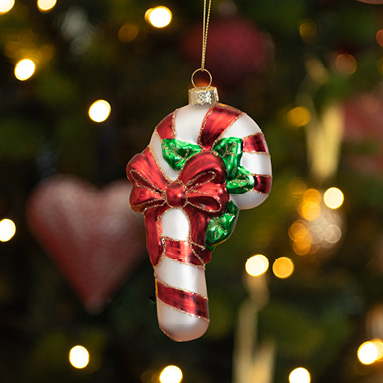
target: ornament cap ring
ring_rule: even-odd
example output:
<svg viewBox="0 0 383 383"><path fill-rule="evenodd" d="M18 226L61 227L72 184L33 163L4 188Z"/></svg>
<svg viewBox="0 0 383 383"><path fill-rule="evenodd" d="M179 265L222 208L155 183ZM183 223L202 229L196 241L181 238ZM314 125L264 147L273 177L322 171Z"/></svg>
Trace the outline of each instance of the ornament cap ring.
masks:
<svg viewBox="0 0 383 383"><path fill-rule="evenodd" d="M201 67L201 68L196 69L192 74L191 77L191 82L194 88L197 88L196 84L195 86L194 78L195 74L199 72L206 72L209 76L209 84L205 87L210 87L212 83L212 76L210 72L206 69Z"/></svg>

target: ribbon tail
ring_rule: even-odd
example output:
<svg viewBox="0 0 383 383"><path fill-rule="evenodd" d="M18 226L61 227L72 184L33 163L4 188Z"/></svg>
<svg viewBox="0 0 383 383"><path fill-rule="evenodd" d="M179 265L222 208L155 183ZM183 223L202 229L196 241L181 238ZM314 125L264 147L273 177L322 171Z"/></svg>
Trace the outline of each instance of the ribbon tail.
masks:
<svg viewBox="0 0 383 383"><path fill-rule="evenodd" d="M206 234L210 217L206 215L206 213L200 211L188 205L184 207L184 209L188 216L190 221L190 235L192 248L196 256L205 264L211 261L211 252L206 247Z"/></svg>
<svg viewBox="0 0 383 383"><path fill-rule="evenodd" d="M147 248L150 260L154 268L158 263L164 250L164 245L161 239L160 232L161 228L159 227L160 223L156 222L166 208L167 207L162 206L146 209L144 213L145 220L146 236L146 240Z"/></svg>

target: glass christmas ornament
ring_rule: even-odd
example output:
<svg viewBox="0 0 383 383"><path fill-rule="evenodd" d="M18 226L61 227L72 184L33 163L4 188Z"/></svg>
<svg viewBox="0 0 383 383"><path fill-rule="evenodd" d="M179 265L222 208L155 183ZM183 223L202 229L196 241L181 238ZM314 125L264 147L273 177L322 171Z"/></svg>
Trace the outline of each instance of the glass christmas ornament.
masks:
<svg viewBox="0 0 383 383"><path fill-rule="evenodd" d="M130 201L133 210L143 213L145 218L147 249L153 266L156 286L157 313L160 329L172 339L178 341L188 341L198 338L204 334L209 324L208 298L205 277L205 266L210 260L213 249L228 238L233 231L240 209L250 209L262 203L268 197L272 181L270 156L264 136L258 125L246 114L235 108L218 102L218 93L215 87L195 87L189 91L189 104L172 112L157 125L146 149L132 158L127 166L127 175L133 185Z"/></svg>

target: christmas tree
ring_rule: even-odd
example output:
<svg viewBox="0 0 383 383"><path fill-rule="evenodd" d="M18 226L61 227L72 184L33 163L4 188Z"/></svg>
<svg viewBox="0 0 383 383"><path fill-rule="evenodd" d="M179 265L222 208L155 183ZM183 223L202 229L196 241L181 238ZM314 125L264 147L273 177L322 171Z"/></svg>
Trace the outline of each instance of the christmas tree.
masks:
<svg viewBox="0 0 383 383"><path fill-rule="evenodd" d="M130 187L124 170L128 161L147 146L155 126L168 113L186 104L191 75L201 62L203 2L89 1L24 1L0 0L0 252L2 260L0 271L0 382L179 382L181 378L159 375L167 365L181 368L184 382L330 383L381 382L383 374L383 214L383 54L383 5L347 0L213 1L207 42L206 63L222 102L244 111L260 125L267 141L273 165L273 185L269 198L258 208L241 212L232 237L216 249L206 270L211 322L207 333L197 341L177 343L169 339L157 328L153 270L146 251L142 217L128 208Z"/></svg>

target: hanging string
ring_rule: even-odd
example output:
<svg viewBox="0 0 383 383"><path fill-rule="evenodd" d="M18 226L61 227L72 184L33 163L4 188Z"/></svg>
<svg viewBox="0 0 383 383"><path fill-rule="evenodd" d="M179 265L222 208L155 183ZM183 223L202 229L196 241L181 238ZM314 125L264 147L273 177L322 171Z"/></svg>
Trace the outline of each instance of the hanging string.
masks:
<svg viewBox="0 0 383 383"><path fill-rule="evenodd" d="M206 50L207 44L207 40L210 17L211 5L211 0L209 0L208 7L206 10L207 6L207 0L204 0L203 21L203 25L202 44L202 49L201 66L201 70L204 71L205 69Z"/></svg>
<svg viewBox="0 0 383 383"><path fill-rule="evenodd" d="M212 0L206 1L208 0L204 0L203 19L202 45L201 66L200 68L196 69L193 73L191 77L191 81L194 87L196 87L195 83L194 82L194 77L196 73L200 71L203 72L207 72L209 76L210 80L208 87L209 86L210 86L212 82L212 78L211 74L205 67L206 56L207 40L209 24L210 21L211 5Z"/></svg>

